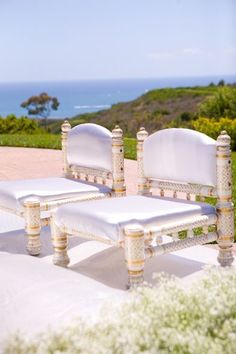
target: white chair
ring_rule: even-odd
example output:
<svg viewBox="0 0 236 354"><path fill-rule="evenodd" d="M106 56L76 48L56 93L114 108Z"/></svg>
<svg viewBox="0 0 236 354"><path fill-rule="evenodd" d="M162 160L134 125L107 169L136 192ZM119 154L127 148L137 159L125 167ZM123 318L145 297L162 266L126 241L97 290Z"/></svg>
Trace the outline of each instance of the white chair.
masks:
<svg viewBox="0 0 236 354"><path fill-rule="evenodd" d="M25 219L25 229L27 237L27 250L32 255L38 255L40 252L40 233L41 227L49 224L50 210L54 209L63 204L93 199L97 199L114 196L125 196L124 172L123 132L117 125L112 132L101 126L94 124L82 124L72 128L66 120L62 125L62 144L64 177L47 178L11 181L0 181L0 208L5 211L13 213Z"/></svg>
<svg viewBox="0 0 236 354"><path fill-rule="evenodd" d="M229 266L233 261L232 247L234 235L234 219L232 199L231 162L230 137L223 131L216 141L201 133L186 129L168 129L157 132L148 137L147 132L142 127L137 136L138 140L137 151L138 175L138 187L140 195L106 200L91 201L80 204L67 205L60 207L52 216L52 236L54 248L53 262L57 265L66 266L69 262L67 251L67 239L70 235L93 239L120 247L124 247L126 264L128 269L129 286L140 284L143 280L144 264L146 259L158 255L217 240L219 245L219 253L218 260L222 266ZM215 207L202 201L195 201L195 195L202 199L206 196L217 197L217 203ZM172 235L172 242L162 243L162 235ZM152 190L157 189L159 196L152 196ZM186 237L182 239L184 232ZM198 233L195 232L198 227Z"/></svg>

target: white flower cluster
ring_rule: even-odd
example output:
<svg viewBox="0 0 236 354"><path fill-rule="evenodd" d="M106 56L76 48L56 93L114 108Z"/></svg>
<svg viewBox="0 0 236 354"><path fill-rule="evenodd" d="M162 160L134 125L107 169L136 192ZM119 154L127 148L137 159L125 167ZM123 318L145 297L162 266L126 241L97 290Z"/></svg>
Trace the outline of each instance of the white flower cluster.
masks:
<svg viewBox="0 0 236 354"><path fill-rule="evenodd" d="M205 269L203 276L193 283L190 287L186 288L176 279L161 275L157 276L157 286L151 287L145 286L130 292L127 300L119 307L107 303L96 323L87 323L78 320L75 325L63 329L57 332L38 335L34 340L28 341L22 336L13 337L6 343L5 354L44 354L48 353L59 354L75 354L79 353L98 354L124 354L148 353L153 354L180 353L203 354L208 353L213 354L236 353L236 272L232 269L225 269L218 267Z"/></svg>

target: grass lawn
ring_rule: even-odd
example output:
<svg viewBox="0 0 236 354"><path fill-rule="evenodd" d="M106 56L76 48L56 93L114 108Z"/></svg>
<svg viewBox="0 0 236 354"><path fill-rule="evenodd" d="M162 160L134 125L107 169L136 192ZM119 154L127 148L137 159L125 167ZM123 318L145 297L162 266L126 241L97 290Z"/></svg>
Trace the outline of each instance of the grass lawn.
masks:
<svg viewBox="0 0 236 354"><path fill-rule="evenodd" d="M18 134L14 135L6 134L0 134L0 146L4 146L27 147L39 148L56 149L61 149L61 138L59 134L42 134L30 135ZM131 159L136 159L136 140L132 138L124 138L125 150L125 157Z"/></svg>
<svg viewBox="0 0 236 354"><path fill-rule="evenodd" d="M60 149L61 147L60 135L46 134L37 134L33 135L27 134L28 135L20 134L0 134L0 146L4 146L25 147L39 148L56 149Z"/></svg>

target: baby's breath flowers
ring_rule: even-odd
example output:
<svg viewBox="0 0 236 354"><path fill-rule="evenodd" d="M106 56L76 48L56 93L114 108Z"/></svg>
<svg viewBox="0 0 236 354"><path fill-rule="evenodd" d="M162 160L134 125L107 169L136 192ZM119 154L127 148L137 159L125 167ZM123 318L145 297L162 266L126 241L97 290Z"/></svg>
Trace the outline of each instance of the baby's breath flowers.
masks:
<svg viewBox="0 0 236 354"><path fill-rule="evenodd" d="M44 354L48 353L61 354L75 354L79 353L100 354L134 354L139 353L162 354L173 353L206 354L231 354L236 352L236 273L234 269L223 269L219 267L206 268L202 276L195 281L191 286L186 287L176 279L161 275L157 275L157 287L141 287L130 292L127 299L120 306L106 305L96 322L84 322L80 320L74 325L57 331L39 335L32 340L26 341L23 336L11 337L6 345L4 354Z"/></svg>

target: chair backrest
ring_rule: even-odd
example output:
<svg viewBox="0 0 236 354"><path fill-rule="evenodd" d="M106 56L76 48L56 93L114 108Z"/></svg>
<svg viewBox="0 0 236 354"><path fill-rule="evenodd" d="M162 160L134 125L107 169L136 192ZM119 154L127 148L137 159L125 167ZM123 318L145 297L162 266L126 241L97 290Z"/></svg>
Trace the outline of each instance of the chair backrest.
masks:
<svg viewBox="0 0 236 354"><path fill-rule="evenodd" d="M155 179L169 181L181 182L216 187L216 141L213 139L202 133L188 129L176 128L171 128L159 131L151 135L144 141L143 152L143 158L144 176L150 179Z"/></svg>
<svg viewBox="0 0 236 354"><path fill-rule="evenodd" d="M68 134L67 149L67 161L69 165L82 166L95 169L102 169L107 171L112 172L112 133L107 129L99 125L90 123L78 125L71 129Z"/></svg>
<svg viewBox="0 0 236 354"><path fill-rule="evenodd" d="M91 123L80 124L71 129L71 124L65 120L61 127L62 133L63 168L65 177L84 179L95 183L110 184L112 183L112 191L117 196L125 195L126 191L124 180L124 157L123 132L118 125L111 132L107 129L99 125Z"/></svg>

